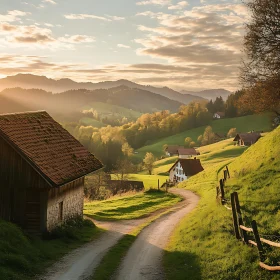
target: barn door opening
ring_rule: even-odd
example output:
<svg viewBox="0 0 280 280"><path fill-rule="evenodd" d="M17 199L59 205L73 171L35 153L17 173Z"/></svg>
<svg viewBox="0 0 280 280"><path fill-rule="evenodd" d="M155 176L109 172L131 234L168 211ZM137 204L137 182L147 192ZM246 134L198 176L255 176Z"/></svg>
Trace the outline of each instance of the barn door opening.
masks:
<svg viewBox="0 0 280 280"><path fill-rule="evenodd" d="M40 230L40 192L33 190L27 190L26 194L26 198L25 217L25 228L30 232L39 232Z"/></svg>

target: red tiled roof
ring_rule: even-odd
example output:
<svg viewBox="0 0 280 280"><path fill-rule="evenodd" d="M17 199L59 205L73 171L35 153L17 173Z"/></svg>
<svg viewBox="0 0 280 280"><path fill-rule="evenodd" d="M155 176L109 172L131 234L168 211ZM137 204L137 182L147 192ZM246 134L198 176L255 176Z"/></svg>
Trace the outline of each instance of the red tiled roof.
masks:
<svg viewBox="0 0 280 280"><path fill-rule="evenodd" d="M199 159L178 159L172 167L170 168L169 173L173 167L177 165L177 164L179 161L181 165L186 176L191 176L195 175L200 172L204 170Z"/></svg>
<svg viewBox="0 0 280 280"><path fill-rule="evenodd" d="M187 148L189 149L183 148L179 148L178 150L178 154L181 155L197 155L197 151L193 148Z"/></svg>
<svg viewBox="0 0 280 280"><path fill-rule="evenodd" d="M30 112L4 115L0 115L0 135L6 140L33 165L35 165L35 169L53 186L59 186L65 184L92 172L102 168L101 162L93 155L78 141L59 124L46 112Z"/></svg>

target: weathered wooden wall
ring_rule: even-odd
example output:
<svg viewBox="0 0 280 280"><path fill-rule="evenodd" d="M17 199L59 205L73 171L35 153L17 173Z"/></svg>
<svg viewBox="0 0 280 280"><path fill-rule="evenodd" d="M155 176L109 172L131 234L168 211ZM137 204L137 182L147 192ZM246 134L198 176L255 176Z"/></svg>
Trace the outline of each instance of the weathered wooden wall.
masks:
<svg viewBox="0 0 280 280"><path fill-rule="evenodd" d="M28 201L28 194L34 192L40 197L44 195L40 194L48 191L49 185L29 164L26 160L24 160L0 135L0 218L17 223L22 226L26 226L26 212L30 206L35 201Z"/></svg>

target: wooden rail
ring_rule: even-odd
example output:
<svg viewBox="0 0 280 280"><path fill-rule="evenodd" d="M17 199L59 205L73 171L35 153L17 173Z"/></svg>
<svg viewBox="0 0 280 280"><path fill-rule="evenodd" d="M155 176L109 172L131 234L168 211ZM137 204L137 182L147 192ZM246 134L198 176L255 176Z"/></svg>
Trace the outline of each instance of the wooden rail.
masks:
<svg viewBox="0 0 280 280"><path fill-rule="evenodd" d="M280 243L275 242L262 238L259 239L262 241L262 242L267 244L271 246L280 248Z"/></svg>
<svg viewBox="0 0 280 280"><path fill-rule="evenodd" d="M259 263L260 267L261 267L269 271L280 271L280 266L271 266L267 265L262 262Z"/></svg>
<svg viewBox="0 0 280 280"><path fill-rule="evenodd" d="M251 228L246 227L243 225L239 225L240 228L248 232L253 232L253 229Z"/></svg>

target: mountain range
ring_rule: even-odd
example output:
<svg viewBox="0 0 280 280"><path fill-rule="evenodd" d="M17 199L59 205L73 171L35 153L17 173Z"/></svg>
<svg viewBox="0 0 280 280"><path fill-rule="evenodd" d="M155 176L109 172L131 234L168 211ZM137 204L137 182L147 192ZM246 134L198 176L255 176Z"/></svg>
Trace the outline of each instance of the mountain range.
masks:
<svg viewBox="0 0 280 280"><path fill-rule="evenodd" d="M129 88L142 90L147 91L161 95L168 98L179 102L183 104L187 104L193 101L198 100L204 100L214 98L221 95L221 96L226 98L231 92L221 89L215 90L209 90L198 92L189 92L187 91L179 92L167 87L155 87L148 85L141 85L127 80L107 81L97 83L87 82L76 82L70 79L63 79L57 80L48 78L44 76L40 76L29 74L18 74L14 76L9 76L0 80L0 91L9 88L19 87L25 89L30 89L34 88L41 89L55 93L58 93L70 90L81 89L93 90L100 89L106 89L115 88L121 86L125 86Z"/></svg>

